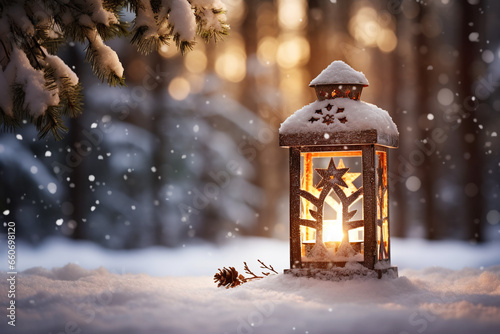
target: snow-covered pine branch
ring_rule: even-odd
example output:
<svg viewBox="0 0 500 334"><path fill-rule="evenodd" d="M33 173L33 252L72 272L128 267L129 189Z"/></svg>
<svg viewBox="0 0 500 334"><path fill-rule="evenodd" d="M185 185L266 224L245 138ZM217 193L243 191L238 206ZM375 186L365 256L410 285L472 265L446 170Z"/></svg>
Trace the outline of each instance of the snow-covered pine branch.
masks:
<svg viewBox="0 0 500 334"><path fill-rule="evenodd" d="M56 54L60 45L72 41L86 44L86 60L90 63L95 76L113 86L124 84L123 67L116 52L104 43L108 39L129 35L129 23L122 20L120 13L125 9L132 11L136 16L131 28L131 43L137 46L139 52L146 54L156 51L163 45L173 41L182 53L193 48L197 34L207 41L213 38L217 40L228 33L224 4L219 0L22 0L15 1L0 0L0 123L6 128L14 128L28 121L36 125L40 138L45 136L50 132L58 140L66 129L62 121L62 116L68 115L74 117L80 113L82 104L81 87L77 76Z"/></svg>

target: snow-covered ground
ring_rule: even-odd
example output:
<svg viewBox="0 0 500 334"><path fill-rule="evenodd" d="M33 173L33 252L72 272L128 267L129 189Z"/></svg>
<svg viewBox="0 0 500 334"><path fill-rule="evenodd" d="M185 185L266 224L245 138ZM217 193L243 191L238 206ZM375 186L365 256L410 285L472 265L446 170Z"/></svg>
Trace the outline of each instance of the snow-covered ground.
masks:
<svg viewBox="0 0 500 334"><path fill-rule="evenodd" d="M17 244L19 273L16 278L16 328L7 325L8 277L2 264L0 278L0 298L3 315L0 324L0 333L296 333L486 333L500 333L500 244L474 245L458 242L428 242L420 240L393 240L393 263L400 267L400 277L396 279L368 280L359 279L340 282L331 282L277 275L230 289L217 288L213 281L213 274L222 266L235 266L241 273L244 260L253 270L258 271L257 258L274 266L279 272L288 267L288 242L265 239L239 238L219 247L207 244L192 245L177 249L154 248L131 251L108 251L89 243L76 243L56 238L37 248L22 244ZM0 249L6 255L4 242Z"/></svg>
<svg viewBox="0 0 500 334"><path fill-rule="evenodd" d="M65 238L50 239L37 248L21 242L17 247L17 270L21 271L34 267L41 266L49 269L63 266L69 263L74 263L86 269L95 269L101 266L114 273L140 273L156 276L212 276L219 268L232 266L242 270L243 260L250 264L258 259L271 264L280 271L289 267L289 254L288 241L260 238L242 238L228 239L227 243L221 246L201 242L197 244L176 248L152 247L141 250L126 251L122 250L116 251L105 249L91 242L82 241L76 242ZM459 241L447 241L431 242L420 239L404 239L392 238L392 263L402 269L419 269L436 266L451 269L461 269L465 267L479 268L500 265L500 242L475 245ZM0 254L8 254L4 236L0 245ZM5 261L0 270L7 270Z"/></svg>

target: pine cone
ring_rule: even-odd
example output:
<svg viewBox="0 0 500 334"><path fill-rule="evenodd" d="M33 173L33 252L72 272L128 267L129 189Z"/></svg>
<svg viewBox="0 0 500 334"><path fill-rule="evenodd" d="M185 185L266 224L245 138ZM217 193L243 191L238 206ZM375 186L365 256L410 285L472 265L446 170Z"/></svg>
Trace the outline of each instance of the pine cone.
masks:
<svg viewBox="0 0 500 334"><path fill-rule="evenodd" d="M214 275L214 282L217 283L218 281L218 287L224 286L224 287L228 288L232 288L237 286L247 281L246 280L243 276L244 275L239 275L235 268L233 267L225 268L225 266L222 270L218 268L219 272Z"/></svg>

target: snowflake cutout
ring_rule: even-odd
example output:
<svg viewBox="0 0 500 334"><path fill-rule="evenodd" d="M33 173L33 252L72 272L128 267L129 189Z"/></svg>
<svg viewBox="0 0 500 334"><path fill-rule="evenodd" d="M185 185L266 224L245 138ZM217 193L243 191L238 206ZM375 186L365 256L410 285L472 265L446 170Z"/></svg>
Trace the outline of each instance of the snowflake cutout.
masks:
<svg viewBox="0 0 500 334"><path fill-rule="evenodd" d="M335 119L333 115L328 114L323 117L323 121L322 122L328 125L332 124L332 122L333 124Z"/></svg>
<svg viewBox="0 0 500 334"><path fill-rule="evenodd" d="M315 170L322 178L320 182L315 186L318 189L322 188L325 186L329 186L333 187L336 184L342 187L348 188L348 186L345 182L343 178L344 174L346 174L349 168L336 168L333 158L331 158L328 167L324 169L319 168L315 168Z"/></svg>

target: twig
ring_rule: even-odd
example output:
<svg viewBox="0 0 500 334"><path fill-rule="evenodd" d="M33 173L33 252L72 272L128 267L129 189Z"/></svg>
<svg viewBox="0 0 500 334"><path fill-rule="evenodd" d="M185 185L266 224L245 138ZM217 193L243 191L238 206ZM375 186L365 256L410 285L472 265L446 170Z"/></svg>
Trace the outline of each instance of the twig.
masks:
<svg viewBox="0 0 500 334"><path fill-rule="evenodd" d="M261 267L260 268L269 270L275 273L276 274L278 274L278 272L274 269L272 265L266 265L263 261L259 260L258 261L261 265ZM267 276L271 274L270 272L266 273L262 272L263 275Z"/></svg>
<svg viewBox="0 0 500 334"><path fill-rule="evenodd" d="M259 279L264 277L262 276L258 276L250 270L246 262L244 262L244 269L247 274L252 275L252 277L245 278L246 280Z"/></svg>
<svg viewBox="0 0 500 334"><path fill-rule="evenodd" d="M250 275L250 277L245 277L237 272L234 267L219 269L219 272L214 275L214 282L220 287L233 288L237 286L252 280L257 279L261 279L270 275L279 273L274 269L272 265L266 265L263 261L259 260L257 261L261 264L260 268L268 270L270 272L262 272L263 276L259 276L254 273L248 266L246 262L244 262L244 270L247 275Z"/></svg>

